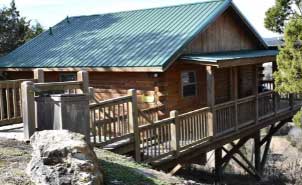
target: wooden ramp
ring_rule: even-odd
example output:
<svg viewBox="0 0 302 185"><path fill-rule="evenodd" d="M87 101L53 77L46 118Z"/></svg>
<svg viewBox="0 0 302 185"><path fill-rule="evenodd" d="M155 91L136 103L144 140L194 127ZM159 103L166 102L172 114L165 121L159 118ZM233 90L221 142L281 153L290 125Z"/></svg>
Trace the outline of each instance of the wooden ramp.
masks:
<svg viewBox="0 0 302 185"><path fill-rule="evenodd" d="M155 167L172 167L177 164L201 155L207 152L221 147L226 144L242 138L247 137L256 133L261 129L280 121L289 120L300 109L302 102L299 96L289 95L279 95L271 91L266 92L256 95L216 105L213 107L206 107L183 114L178 114L177 111L172 111L169 117L165 119L159 120L155 110L146 112L139 110L136 105L136 96L135 91L131 90L127 96L101 102L91 103L90 108L92 141L96 147L103 147L123 154L128 153L132 153L137 161L141 161L152 164Z"/></svg>

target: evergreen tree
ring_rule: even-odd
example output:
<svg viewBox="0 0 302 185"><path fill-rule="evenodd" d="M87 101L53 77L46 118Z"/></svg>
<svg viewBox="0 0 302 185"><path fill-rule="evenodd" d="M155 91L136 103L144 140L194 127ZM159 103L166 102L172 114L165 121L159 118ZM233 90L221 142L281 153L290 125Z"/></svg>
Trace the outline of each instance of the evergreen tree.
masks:
<svg viewBox="0 0 302 185"><path fill-rule="evenodd" d="M284 33L284 46L279 48L280 51L277 58L278 71L274 73L275 82L276 86L276 90L280 93L298 93L302 94L302 15L302 0L276 0L275 6L269 9L266 13L265 23L265 27L272 31L279 33ZM298 116L302 116L301 112L296 115L295 120L297 124L301 125L298 120L302 120Z"/></svg>
<svg viewBox="0 0 302 185"><path fill-rule="evenodd" d="M24 43L42 32L43 30L40 24L35 24L37 25L31 26L30 21L28 21L23 17L21 17L19 12L16 7L15 1L13 0L12 1L9 8L3 7L5 8L0 9L0 55L3 55L8 53Z"/></svg>

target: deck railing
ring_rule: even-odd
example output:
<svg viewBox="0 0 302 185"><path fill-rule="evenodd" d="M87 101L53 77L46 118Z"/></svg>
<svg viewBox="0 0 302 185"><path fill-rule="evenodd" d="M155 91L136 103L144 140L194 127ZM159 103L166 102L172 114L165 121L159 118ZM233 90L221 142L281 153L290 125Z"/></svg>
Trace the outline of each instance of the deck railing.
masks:
<svg viewBox="0 0 302 185"><path fill-rule="evenodd" d="M10 80L0 81L0 126L8 125L11 124L22 123L21 92L21 83L25 81L34 81L34 79L21 79L17 80Z"/></svg>
<svg viewBox="0 0 302 185"><path fill-rule="evenodd" d="M165 156L171 154L175 149L175 140L174 131L172 134L172 129L175 124L175 119L173 118L169 118L167 119L161 120L152 124L139 126L140 145L140 149L139 149L142 156L142 160L145 161L149 161L157 159Z"/></svg>
<svg viewBox="0 0 302 185"><path fill-rule="evenodd" d="M301 106L302 101L293 103L294 100L300 100L300 96L284 95L279 95L271 91L261 93L240 99L216 105L213 108L207 107L179 115L177 111L171 111L169 117L159 121L157 116L150 116L155 114L155 109L149 113L138 109L136 105L136 95L134 90L131 90L128 96L118 98L104 101L99 103L94 103L90 105L91 128L93 140L96 146L104 146L115 142L128 141L134 144L135 155L137 161L151 162L167 156L178 156L180 152L188 148L207 141L212 138L219 137L237 131L245 127L257 124L259 121L286 111L289 111L295 107Z"/></svg>
<svg viewBox="0 0 302 185"><path fill-rule="evenodd" d="M98 103L94 103L90 104L90 120L91 132L93 140L94 146L103 146L110 143L127 136L130 134L129 109L129 107L132 99L131 95L104 101Z"/></svg>

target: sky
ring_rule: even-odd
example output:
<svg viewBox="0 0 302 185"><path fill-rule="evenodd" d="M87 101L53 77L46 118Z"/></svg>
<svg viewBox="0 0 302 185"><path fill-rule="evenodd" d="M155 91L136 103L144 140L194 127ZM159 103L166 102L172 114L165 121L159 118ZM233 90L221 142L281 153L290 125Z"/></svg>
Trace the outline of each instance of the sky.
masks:
<svg viewBox="0 0 302 185"><path fill-rule="evenodd" d="M149 8L173 5L179 4L199 2L204 0L15 0L17 7L20 12L21 16L26 17L34 22L38 21L43 27L47 28L52 26L56 24L68 16L88 15L95 14L99 14L122 11L129 10ZM256 29L263 38L278 36L278 35L267 30L264 26L264 21L265 13L268 9L274 5L275 0L233 0L233 1L241 11L245 15L249 21ZM0 0L0 7L9 6L10 0Z"/></svg>

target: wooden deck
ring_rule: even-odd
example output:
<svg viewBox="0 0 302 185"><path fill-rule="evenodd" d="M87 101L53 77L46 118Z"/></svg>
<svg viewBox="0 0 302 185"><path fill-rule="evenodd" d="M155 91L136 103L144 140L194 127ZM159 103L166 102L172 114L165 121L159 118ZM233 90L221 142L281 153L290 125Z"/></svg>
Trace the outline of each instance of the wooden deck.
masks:
<svg viewBox="0 0 302 185"><path fill-rule="evenodd" d="M289 95L279 95L270 90L262 93L233 101L227 102L210 107L206 107L183 114L178 114L177 111L172 111L169 118L158 120L154 113L139 111L135 105L135 94L98 103L94 103L90 105L91 110L92 142L97 146L108 148L116 148L123 147L127 148L127 152L132 151L136 153L136 160L153 164L154 166L161 165L167 162L184 160L195 155L207 152L225 144L264 128L276 122L286 120L290 118L300 109L302 102L299 96Z"/></svg>

